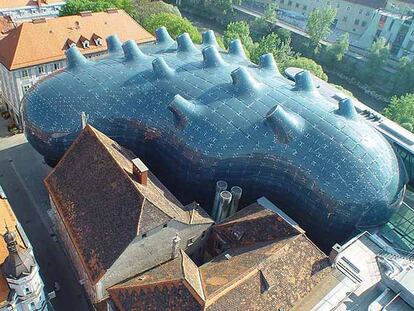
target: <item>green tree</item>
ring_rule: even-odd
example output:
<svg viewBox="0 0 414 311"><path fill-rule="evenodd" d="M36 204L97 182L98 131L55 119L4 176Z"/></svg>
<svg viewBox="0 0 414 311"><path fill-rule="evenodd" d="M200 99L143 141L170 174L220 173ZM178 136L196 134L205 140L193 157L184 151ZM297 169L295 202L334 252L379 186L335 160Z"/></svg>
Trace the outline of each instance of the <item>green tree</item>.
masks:
<svg viewBox="0 0 414 311"><path fill-rule="evenodd" d="M307 23L307 31L310 37L310 41L314 49L315 53L318 53L319 49L319 44L321 40L326 39L331 32L331 28L335 19L337 13L336 10L330 7L323 9L314 9L309 15Z"/></svg>
<svg viewBox="0 0 414 311"><path fill-rule="evenodd" d="M280 39L276 33L270 33L270 34L262 38L254 48L251 53L251 61L257 63L258 63L261 55L268 53L272 53L277 63L284 63L291 59L295 55L291 48L290 43L290 39L288 39L288 42L284 42Z"/></svg>
<svg viewBox="0 0 414 311"><path fill-rule="evenodd" d="M367 61L365 65L365 74L368 76L372 76L381 68L386 64L390 54L390 48L386 41L386 38L381 37L375 41L370 48L368 58L367 56Z"/></svg>
<svg viewBox="0 0 414 311"><path fill-rule="evenodd" d="M154 33L157 28L164 26L167 28L170 35L175 39L179 35L185 32L187 32L195 43L201 43L201 35L198 31L196 27L192 25L190 21L185 18L180 17L176 15L168 13L160 13L151 15L144 19L142 26L150 32Z"/></svg>
<svg viewBox="0 0 414 311"><path fill-rule="evenodd" d="M134 6L131 0L68 0L62 8L60 12L60 16L74 15L78 14L83 11L87 11L98 12L106 10L110 8L115 8L122 9L131 15L134 15Z"/></svg>
<svg viewBox="0 0 414 311"><path fill-rule="evenodd" d="M303 57L296 57L298 58L293 58L288 60L287 62L280 64L280 71L283 72L286 68L291 67L295 67L310 71L313 74L323 80L326 81L329 79L323 70L322 66L316 63L316 62L311 59Z"/></svg>
<svg viewBox="0 0 414 311"><path fill-rule="evenodd" d="M328 58L334 61L341 61L348 50L349 48L349 33L345 33L339 37L334 44L327 48Z"/></svg>
<svg viewBox="0 0 414 311"><path fill-rule="evenodd" d="M384 109L384 115L389 118L398 123L407 129L413 132L414 124L414 94L407 94L400 97L396 96L392 97L391 101L388 107Z"/></svg>
<svg viewBox="0 0 414 311"><path fill-rule="evenodd" d="M153 2L145 1L136 2L136 8L133 15L134 19L138 21L139 23L143 23L144 19L151 15L159 13L170 13L178 16L181 17L181 13L177 7L162 1L151 1Z"/></svg>
<svg viewBox="0 0 414 311"><path fill-rule="evenodd" d="M393 92L398 95L403 95L409 92L414 90L414 60L412 60L408 57L403 57L399 59L398 69L395 74Z"/></svg>
<svg viewBox="0 0 414 311"><path fill-rule="evenodd" d="M254 32L262 35L268 33L273 29L274 25L277 21L277 12L276 14L277 5L273 3L269 4L268 4L262 16L258 17L256 17L254 21L250 24Z"/></svg>
<svg viewBox="0 0 414 311"><path fill-rule="evenodd" d="M226 29L224 32L223 37L223 41L226 48L228 48L229 42L235 39L240 39L245 49L247 55L249 56L254 47L254 44L252 39L250 35L250 28L247 22L243 21L236 21L238 22L233 22L228 24Z"/></svg>

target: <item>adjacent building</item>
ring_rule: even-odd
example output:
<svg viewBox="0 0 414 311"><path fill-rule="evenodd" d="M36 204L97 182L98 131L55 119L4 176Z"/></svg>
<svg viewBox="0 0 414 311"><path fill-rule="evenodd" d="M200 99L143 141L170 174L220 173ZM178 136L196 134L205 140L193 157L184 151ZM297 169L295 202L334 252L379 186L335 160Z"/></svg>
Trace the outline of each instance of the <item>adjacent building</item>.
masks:
<svg viewBox="0 0 414 311"><path fill-rule="evenodd" d="M39 273L39 267L35 260L32 247L20 224L16 218L5 196L3 190L0 190L0 217L5 225L0 227L0 233L2 237L0 241L0 310L11 311L48 310L46 298L44 292L44 285Z"/></svg>
<svg viewBox="0 0 414 311"><path fill-rule="evenodd" d="M65 0L0 0L0 16L6 17L10 17L12 21L16 23L29 20L41 18L50 18L57 17L61 8L65 3Z"/></svg>
<svg viewBox="0 0 414 311"><path fill-rule="evenodd" d="M4 36L0 38L0 76L1 98L3 106L9 110L17 125L20 125L20 101L33 84L55 71L61 69L66 65L65 56L65 51L72 46L77 46L83 54L89 58L95 58L107 53L107 43L105 39L110 35L115 34L122 40L131 39L139 43L154 41L153 36L146 31L127 14L121 10L112 9L105 12L94 13L84 12L79 15L62 17L51 19L36 19L32 21L22 23L14 28L10 29L10 23L5 24L7 30Z"/></svg>

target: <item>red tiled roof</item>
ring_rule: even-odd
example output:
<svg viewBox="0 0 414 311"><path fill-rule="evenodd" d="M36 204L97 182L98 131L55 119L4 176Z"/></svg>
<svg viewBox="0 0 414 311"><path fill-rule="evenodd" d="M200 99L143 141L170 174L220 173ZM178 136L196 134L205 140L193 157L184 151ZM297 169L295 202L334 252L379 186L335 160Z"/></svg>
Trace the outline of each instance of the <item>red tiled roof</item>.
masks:
<svg viewBox="0 0 414 311"><path fill-rule="evenodd" d="M0 40L0 61L7 69L12 70L60 60L64 60L68 40L77 43L81 37L87 38L91 42L89 48L82 48L80 49L83 54L88 54L106 51L107 47L104 39L101 46L95 44L93 37L98 36L102 38L106 38L113 34L117 34L121 41L125 41L131 39L139 43L149 42L155 40L155 38L131 18L128 14L121 10L115 10L110 13L106 12L93 13L87 16L76 15L47 19L43 22L36 23L30 22L25 22L9 32L7 36Z"/></svg>

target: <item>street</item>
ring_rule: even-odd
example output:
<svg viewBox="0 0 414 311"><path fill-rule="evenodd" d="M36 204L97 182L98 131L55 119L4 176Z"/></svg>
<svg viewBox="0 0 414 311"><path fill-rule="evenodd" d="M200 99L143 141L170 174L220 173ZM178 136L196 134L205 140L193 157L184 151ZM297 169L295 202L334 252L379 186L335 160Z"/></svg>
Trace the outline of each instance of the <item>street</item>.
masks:
<svg viewBox="0 0 414 311"><path fill-rule="evenodd" d="M33 246L35 256L40 267L40 272L44 282L46 294L53 290L54 282L59 282L61 289L51 302L55 310L70 311L90 310L88 303L81 287L77 281L68 260L60 246L53 238L51 228L51 222L47 214L49 199L42 179L52 170L43 162L43 158L34 150L26 140L23 134L0 138L0 182L17 217Z"/></svg>

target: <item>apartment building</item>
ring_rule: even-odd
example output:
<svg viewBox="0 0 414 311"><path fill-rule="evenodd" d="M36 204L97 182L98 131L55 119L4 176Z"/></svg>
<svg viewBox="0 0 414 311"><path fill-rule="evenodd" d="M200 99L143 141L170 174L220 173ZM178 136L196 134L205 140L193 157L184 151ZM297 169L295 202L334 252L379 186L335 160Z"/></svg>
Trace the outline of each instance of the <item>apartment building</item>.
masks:
<svg viewBox="0 0 414 311"><path fill-rule="evenodd" d="M121 10L112 9L98 13L84 12L79 15L60 17L52 19L36 19L29 22L25 22L10 30L0 40L0 81L1 99L3 107L9 111L19 127L20 123L20 102L26 92L37 82L53 72L62 68L66 65L65 52L70 46L77 46L84 55L89 58L95 58L107 53L107 44L105 40L109 35L116 35L122 42L132 38L138 43L150 42L156 39L138 24L127 14Z"/></svg>
<svg viewBox="0 0 414 311"><path fill-rule="evenodd" d="M36 18L49 18L58 17L60 8L65 4L65 0L0 0L0 16L6 17L10 17L14 22L18 22L27 21Z"/></svg>

